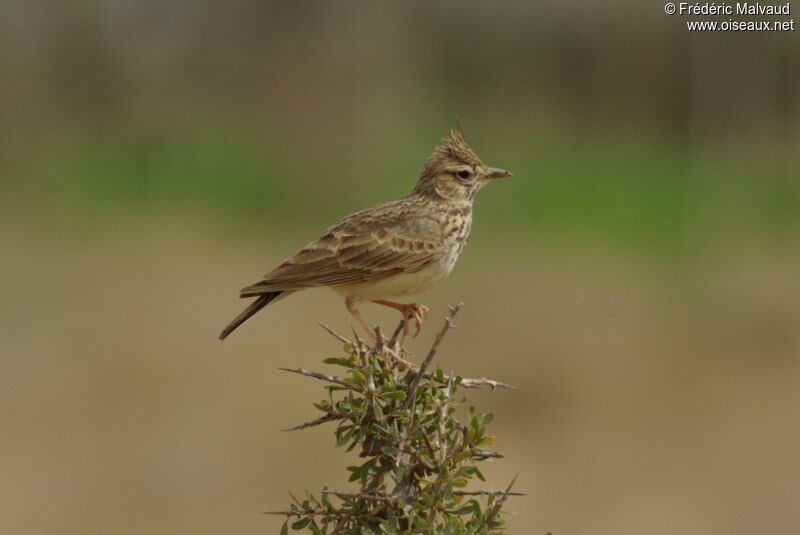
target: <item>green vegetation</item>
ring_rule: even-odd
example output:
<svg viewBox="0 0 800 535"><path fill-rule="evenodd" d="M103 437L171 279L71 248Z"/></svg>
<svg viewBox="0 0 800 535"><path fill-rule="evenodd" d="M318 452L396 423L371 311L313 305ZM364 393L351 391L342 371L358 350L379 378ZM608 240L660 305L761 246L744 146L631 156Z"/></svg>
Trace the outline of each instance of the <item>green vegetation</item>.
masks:
<svg viewBox="0 0 800 535"><path fill-rule="evenodd" d="M341 154L335 146L298 147L262 130L201 124L194 128L152 129L130 128L108 131L86 129L55 135L32 150L6 148L5 161L11 165L0 186L4 198L27 203L44 201L75 216L88 218L142 211L171 214L189 211L221 215L224 224L276 223L291 215L296 232L316 231L343 215L377 202L405 194L412 185L424 155L444 131L421 134L419 143L388 139L359 148L370 157L355 167L346 162L360 159L359 154ZM538 238L635 246L646 251L672 253L696 244L734 236L781 237L800 224L800 190L787 164L768 163L768 156L715 154L706 150L701 161L679 145L660 139L637 139L617 133L572 137L556 133L548 138L526 141L523 134L511 135L488 143L474 142L479 153L489 161L513 170L515 177L482 193L477 206L480 228L493 233L537 234Z"/></svg>
<svg viewBox="0 0 800 535"><path fill-rule="evenodd" d="M281 532L307 529L316 534L343 533L360 535L405 533L438 534L486 534L499 532L505 524L499 513L511 493L511 484L504 490L466 490L468 483L475 478L485 481L478 464L503 456L490 449L495 437L488 435L486 427L493 419L491 412L482 414L469 406L465 423L459 420L456 409L467 401L458 395L458 388L511 387L488 379L468 379L446 374L440 369L429 373L428 368L459 307L452 309L424 362L417 368L399 357L397 339L400 327L389 341L379 334L379 343L369 348L359 340L352 342L331 331L344 345L345 357L326 358L325 362L344 369L342 377L298 369L286 370L327 382L327 397L314 405L322 414L318 419L293 428L301 429L336 421L336 446L358 451L362 462L357 466L348 466L349 482L359 485L356 491L323 490L294 501L287 510L268 513L287 517Z"/></svg>

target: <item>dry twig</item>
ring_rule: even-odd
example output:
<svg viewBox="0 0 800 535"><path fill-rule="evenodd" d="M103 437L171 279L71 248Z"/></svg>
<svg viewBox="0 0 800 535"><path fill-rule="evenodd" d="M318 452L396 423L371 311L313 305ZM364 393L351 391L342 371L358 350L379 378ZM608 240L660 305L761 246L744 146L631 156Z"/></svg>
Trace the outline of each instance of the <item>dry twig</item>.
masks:
<svg viewBox="0 0 800 535"><path fill-rule="evenodd" d="M360 387L338 377L308 370L304 368L279 368L280 370L300 374L309 377L316 378L316 379L329 382L353 389L360 392L362 391Z"/></svg>

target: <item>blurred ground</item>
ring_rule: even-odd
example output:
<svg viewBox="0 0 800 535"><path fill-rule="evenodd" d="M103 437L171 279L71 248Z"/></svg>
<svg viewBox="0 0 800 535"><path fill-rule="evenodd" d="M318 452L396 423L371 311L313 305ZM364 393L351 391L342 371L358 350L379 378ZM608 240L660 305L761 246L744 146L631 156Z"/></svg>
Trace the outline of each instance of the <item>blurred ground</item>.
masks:
<svg viewBox="0 0 800 535"><path fill-rule="evenodd" d="M294 245L251 231L224 239L194 220L173 221L171 226L139 219L106 233L82 237L55 227L45 235L16 221L4 221L0 244L8 260L2 263L0 416L7 439L0 446L4 532L15 533L237 533L277 531L278 522L258 513L287 503L287 491L344 486L347 454L335 449L329 428L286 434L279 430L314 415L309 403L321 394L321 385L277 372L279 365L314 366L339 347L313 323L319 318L344 331L350 322L336 294L324 291L302 293L259 316L223 345L215 334L239 308L234 289L288 253ZM476 376L487 375L518 384L520 392L472 393L473 403L496 411L497 446L508 458L487 467L489 482L500 487L516 472L528 496L512 501L521 514L510 519L511 533L786 533L800 521L800 465L795 458L799 434L792 417L800 405L800 284L798 251L750 251L744 256L710 253L692 266L666 270L651 261L630 262L622 253L597 256L554 249L533 240L515 247L472 244L448 283L424 299L434 309L429 325L413 348L426 349L446 303L462 300L468 305L439 358L443 367ZM394 322L392 314L370 308L370 319ZM497 263L483 261L490 254L500 255Z"/></svg>

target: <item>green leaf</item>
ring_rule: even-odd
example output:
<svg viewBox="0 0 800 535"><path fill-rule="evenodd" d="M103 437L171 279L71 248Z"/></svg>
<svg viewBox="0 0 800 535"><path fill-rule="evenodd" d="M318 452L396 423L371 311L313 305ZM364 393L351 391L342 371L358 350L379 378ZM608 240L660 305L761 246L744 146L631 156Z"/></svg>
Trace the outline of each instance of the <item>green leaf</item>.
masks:
<svg viewBox="0 0 800 535"><path fill-rule="evenodd" d="M469 445L473 445L475 438L475 431L472 427L467 433L466 437L465 438L465 443Z"/></svg>
<svg viewBox="0 0 800 535"><path fill-rule="evenodd" d="M477 467L473 467L475 474L482 482L485 482L486 480L485 476L482 473Z"/></svg>
<svg viewBox="0 0 800 535"><path fill-rule="evenodd" d="M470 419L470 426L477 430L481 428L480 423L477 417L473 415Z"/></svg>
<svg viewBox="0 0 800 535"><path fill-rule="evenodd" d="M468 450L465 450L461 451L456 455L454 459L456 463L459 463L463 461L468 458L471 454L472 453Z"/></svg>
<svg viewBox="0 0 800 535"><path fill-rule="evenodd" d="M311 522L311 518L310 517L306 517L299 520L295 522L291 526L293 530L300 530L304 528Z"/></svg>
<svg viewBox="0 0 800 535"><path fill-rule="evenodd" d="M359 441L358 438L357 440L353 440L346 450L347 452L351 451L358 445ZM361 435L357 432L354 432L354 435L359 436Z"/></svg>
<svg viewBox="0 0 800 535"><path fill-rule="evenodd" d="M348 480L351 482L355 481L367 475L369 471L374 465L378 459L377 457L369 460L362 465L358 467L352 466L347 467L347 470L353 472Z"/></svg>
<svg viewBox="0 0 800 535"><path fill-rule="evenodd" d="M354 429L350 428L345 431L344 428L337 431L337 442L335 446L340 447L348 443L354 432Z"/></svg>
<svg viewBox="0 0 800 535"><path fill-rule="evenodd" d="M288 518L283 524L281 529L280 531L280 535L288 535Z"/></svg>
<svg viewBox="0 0 800 535"><path fill-rule="evenodd" d="M474 509L473 505L469 503L457 509L448 511L449 513L457 515L464 515L468 514L473 513Z"/></svg>
<svg viewBox="0 0 800 535"><path fill-rule="evenodd" d="M333 357L329 358L323 359L323 363L328 364L343 366L349 368L354 368L355 364L351 360L339 357Z"/></svg>

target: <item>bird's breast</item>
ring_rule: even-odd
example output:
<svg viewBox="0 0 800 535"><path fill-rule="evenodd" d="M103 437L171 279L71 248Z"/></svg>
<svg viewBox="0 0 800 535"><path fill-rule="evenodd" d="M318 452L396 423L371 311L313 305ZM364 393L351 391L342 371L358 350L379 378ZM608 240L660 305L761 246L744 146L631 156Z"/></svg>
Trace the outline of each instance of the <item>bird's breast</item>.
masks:
<svg viewBox="0 0 800 535"><path fill-rule="evenodd" d="M470 214L452 214L446 220L443 225L444 243L457 246L459 254L467 242L471 231L472 219Z"/></svg>

